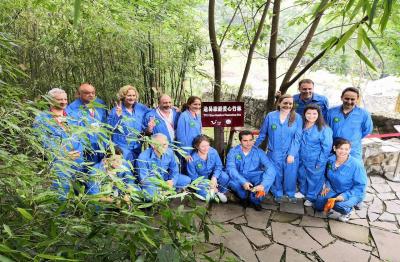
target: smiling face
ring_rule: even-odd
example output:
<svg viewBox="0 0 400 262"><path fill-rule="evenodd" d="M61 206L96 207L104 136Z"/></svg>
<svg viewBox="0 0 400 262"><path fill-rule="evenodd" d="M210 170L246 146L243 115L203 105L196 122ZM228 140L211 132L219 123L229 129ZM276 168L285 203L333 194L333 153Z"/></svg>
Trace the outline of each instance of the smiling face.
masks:
<svg viewBox="0 0 400 262"><path fill-rule="evenodd" d="M92 85L88 84L82 84L79 89L79 96L83 103L86 104L94 100L96 96L96 92L94 87Z"/></svg>
<svg viewBox="0 0 400 262"><path fill-rule="evenodd" d="M159 103L159 107L161 110L166 111L172 109L172 101L171 97L167 95L163 95L160 99Z"/></svg>
<svg viewBox="0 0 400 262"><path fill-rule="evenodd" d="M293 107L293 98L291 97L287 98L284 98L279 104L280 111L286 112L290 112Z"/></svg>
<svg viewBox="0 0 400 262"><path fill-rule="evenodd" d="M349 144L345 143L347 144L343 144L337 147L335 145L334 150L336 155L338 159L346 159L349 155L351 148L350 144Z"/></svg>
<svg viewBox="0 0 400 262"><path fill-rule="evenodd" d="M195 99L193 103L189 104L189 109L190 111L198 113L200 111L201 107L201 101L199 99Z"/></svg>
<svg viewBox="0 0 400 262"><path fill-rule="evenodd" d="M345 92L341 98L341 99L343 103L343 108L346 110L350 110L354 108L357 103L358 98L358 94L354 92L350 91L346 91L348 92Z"/></svg>
<svg viewBox="0 0 400 262"><path fill-rule="evenodd" d="M314 85L311 83L302 83L299 88L300 96L302 99L307 100L312 98L314 90Z"/></svg>
<svg viewBox="0 0 400 262"><path fill-rule="evenodd" d="M318 110L314 109L308 109L305 113L305 117L307 122L311 124L313 124L317 121L319 114L318 115Z"/></svg>
<svg viewBox="0 0 400 262"><path fill-rule="evenodd" d="M243 135L241 140L240 141L241 146L244 151L247 151L251 150L251 149L254 144L254 139L253 135Z"/></svg>
<svg viewBox="0 0 400 262"><path fill-rule="evenodd" d="M198 146L198 152L200 152L202 154L208 154L210 147L210 143L207 141L202 141Z"/></svg>
<svg viewBox="0 0 400 262"><path fill-rule="evenodd" d="M51 106L52 108L65 110L68 104L67 98L67 94L65 93L58 93L53 96L53 97L52 105Z"/></svg>
<svg viewBox="0 0 400 262"><path fill-rule="evenodd" d="M131 89L129 90L128 90L124 98L124 102L126 106L130 106L134 105L137 100L137 96L135 91Z"/></svg>

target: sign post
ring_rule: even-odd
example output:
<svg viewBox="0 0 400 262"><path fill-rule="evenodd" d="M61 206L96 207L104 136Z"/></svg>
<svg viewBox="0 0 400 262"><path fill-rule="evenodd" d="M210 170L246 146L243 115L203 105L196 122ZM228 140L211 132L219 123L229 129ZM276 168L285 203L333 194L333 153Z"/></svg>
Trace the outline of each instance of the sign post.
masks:
<svg viewBox="0 0 400 262"><path fill-rule="evenodd" d="M202 127L244 127L244 102L203 102L201 111Z"/></svg>

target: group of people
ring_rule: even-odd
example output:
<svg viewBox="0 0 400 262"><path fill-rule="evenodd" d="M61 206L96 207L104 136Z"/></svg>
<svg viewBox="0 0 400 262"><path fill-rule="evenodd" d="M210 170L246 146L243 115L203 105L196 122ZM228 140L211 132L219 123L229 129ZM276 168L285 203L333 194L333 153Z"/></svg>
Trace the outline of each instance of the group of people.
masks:
<svg viewBox="0 0 400 262"><path fill-rule="evenodd" d="M217 151L210 146L210 138L202 134L201 114L201 98L192 95L181 110L173 106L171 97L165 94L159 97L158 106L152 110L138 102L139 92L131 85L120 88L115 106L108 113L103 101L96 97L95 88L87 82L79 86L77 99L68 106L66 92L56 87L48 92L51 102L50 109L36 116L35 126L43 143L54 155L53 168L58 177L53 184L64 200L70 189L71 182L78 171L88 175L85 184L87 194L98 194L107 190L113 196L121 194L121 189L116 187L103 188L105 175L118 180L126 189L142 191L148 200L159 194L165 186L179 190L196 181L196 195L202 199L217 199L221 202L227 202L226 192L230 190L246 205L251 205L257 210L261 210L261 203L270 190L276 202L288 201L293 203L304 197L306 205L322 211L328 199L336 201L332 209L339 212L341 221L347 221L353 207L362 202L366 188L366 174L361 159L361 139L372 132L372 121L369 113L357 106L359 90L351 87L343 90L341 97L343 104L329 109L327 97L314 93L314 83L309 78L299 82L299 94L294 96L277 94L277 110L267 114L255 141L253 132L246 130L239 132L240 144L230 149L224 166ZM267 139L267 153L258 147ZM143 141L148 141L149 147L144 150ZM68 170L64 169L67 158Z"/></svg>

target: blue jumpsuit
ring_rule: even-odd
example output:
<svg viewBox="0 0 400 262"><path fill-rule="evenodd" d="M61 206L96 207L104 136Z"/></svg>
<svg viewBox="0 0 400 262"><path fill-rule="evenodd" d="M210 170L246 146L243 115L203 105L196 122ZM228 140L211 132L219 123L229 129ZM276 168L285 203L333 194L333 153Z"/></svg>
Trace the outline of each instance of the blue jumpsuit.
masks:
<svg viewBox="0 0 400 262"><path fill-rule="evenodd" d="M298 174L299 190L308 200L314 202L321 190L325 179L325 172L326 162L332 149L332 130L327 126L322 127L321 131L318 130L318 126L314 124L310 129L303 129L302 137L300 147L300 164Z"/></svg>
<svg viewBox="0 0 400 262"><path fill-rule="evenodd" d="M293 199L296 190L297 170L299 162L299 149L302 133L302 119L300 115L296 114L296 118L290 127L289 124L289 115L283 123L280 122L280 111L274 111L267 114L260 131L260 134L256 141L255 145L258 146L268 137L268 155L275 165L277 172L274 184L271 189L271 190L275 197L279 198L283 196L284 194ZM290 164L287 163L288 154L294 157L294 162Z"/></svg>
<svg viewBox="0 0 400 262"><path fill-rule="evenodd" d="M96 98L94 102L94 116L91 115L88 107L78 98L70 104L68 106L66 109L67 114L71 117L80 122L80 125L88 129L87 134L89 144L85 146L85 159L87 162L96 163L100 162L103 157L103 153L97 152L101 149L101 145L104 147L107 145L106 137L103 132L97 129L107 122L107 112L105 108L105 103L100 99ZM93 130L89 130L90 126Z"/></svg>
<svg viewBox="0 0 400 262"><path fill-rule="evenodd" d="M173 152L171 148L168 148L164 154L159 158L151 147L141 153L136 161L136 166L138 170L139 180L142 186L142 190L146 192L150 197L153 197L159 189L159 185L154 179L172 180L174 187L179 188L183 188L190 184L190 177L186 176L179 173L179 169L176 157Z"/></svg>
<svg viewBox="0 0 400 262"><path fill-rule="evenodd" d="M300 94L293 95L293 99L295 104L295 109L298 114L302 116L304 111L305 107L310 104L315 104L319 106L323 115L324 119L326 119L329 106L328 100L325 96L314 93L311 99L305 101L300 98Z"/></svg>
<svg viewBox="0 0 400 262"><path fill-rule="evenodd" d="M132 113L131 113L126 109L125 105L122 105L122 115L118 116L116 112L116 106L112 109L108 118L108 123L113 129L112 140L115 144L119 146L123 152L124 159L131 161L137 158L141 151L142 146L142 142L140 140L140 135L144 132L145 128L143 124L145 115L149 110L146 106L140 103L135 103Z"/></svg>
<svg viewBox="0 0 400 262"><path fill-rule="evenodd" d="M187 111L182 112L179 118L176 131L176 140L180 143L177 145L183 148L189 155L193 151L192 146L194 145L192 145L194 138L201 134L201 130L202 126L200 114L195 117L193 117L193 116L189 110L185 110Z"/></svg>
<svg viewBox="0 0 400 262"><path fill-rule="evenodd" d="M243 183L249 182L254 186L263 185L265 193L269 191L275 180L276 172L274 165L262 150L256 147L252 147L251 151L246 155L244 155L240 144L229 151L226 162L226 170L230 177L230 181L229 186L238 196L241 200L246 200L249 192L243 188ZM250 195L250 202L257 205L265 198L256 198L255 193L251 192Z"/></svg>
<svg viewBox="0 0 400 262"><path fill-rule="evenodd" d="M147 128L149 122L151 118L155 118L155 124L152 134L161 133L167 136L168 140L170 143L174 142L175 138L173 140L170 135L167 126L168 124L172 124L173 125L173 129L176 130L177 126L178 120L180 113L176 112L176 110L172 109L173 118L173 123L167 123L166 123L157 111L156 109L153 109L146 114L144 120L144 124Z"/></svg>
<svg viewBox="0 0 400 262"><path fill-rule="evenodd" d="M214 176L217 180L219 192L224 193L228 191L229 176L222 170L223 166L220 158L218 152L214 148L210 147L206 160L201 159L197 152L193 152L192 155L193 160L187 164L187 170L188 174L192 181L196 180L197 178L202 177L206 179L210 179ZM204 182L198 185L199 190L196 191L200 196L206 197L208 192L208 183L204 181Z"/></svg>
<svg viewBox="0 0 400 262"><path fill-rule="evenodd" d="M328 158L327 167L327 177L325 183L326 187L331 189L326 196L318 196L315 202L315 209L319 211L323 210L325 204L329 198L334 198L341 194L345 200L341 202L335 202L334 210L342 214L346 214L350 213L353 207L364 199L367 183L367 179L366 172L361 162L350 155L349 159L336 169L335 167L336 155L333 155Z"/></svg>
<svg viewBox="0 0 400 262"><path fill-rule="evenodd" d="M116 169L117 173L116 174L117 180L112 179L117 185L110 185L114 183L108 183L110 179L105 177L106 175L106 171L103 160L102 162L98 163L94 165L89 173L90 179L87 185L86 191L88 195L93 195L101 193L110 194L115 191L119 194L122 192L118 186L118 182L122 182L125 186L132 185L135 189L135 179L132 173L131 169L129 165L126 161L123 161L122 166ZM106 192L111 190L112 192Z"/></svg>
<svg viewBox="0 0 400 262"><path fill-rule="evenodd" d="M82 171L82 165L84 161L83 156L83 149L82 140L75 134L69 132L69 127L76 125L77 123L70 118L66 117L65 128L61 127L56 121L50 112L43 112L35 118L34 127L43 146L51 152L53 158L52 169L57 174L57 179L53 181L52 187L60 193L60 199L65 200L67 195L70 190L70 181L74 179L76 172ZM80 152L80 157L73 161L66 158L69 151L76 151Z"/></svg>

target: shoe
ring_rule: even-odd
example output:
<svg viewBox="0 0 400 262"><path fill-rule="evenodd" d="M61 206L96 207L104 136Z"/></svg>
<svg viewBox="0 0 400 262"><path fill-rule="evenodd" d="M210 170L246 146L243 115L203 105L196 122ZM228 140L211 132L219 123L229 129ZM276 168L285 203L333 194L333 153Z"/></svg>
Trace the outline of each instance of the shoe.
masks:
<svg viewBox="0 0 400 262"><path fill-rule="evenodd" d="M308 207L312 207L313 205L313 203L311 201L307 200L304 202L304 206Z"/></svg>
<svg viewBox="0 0 400 262"><path fill-rule="evenodd" d="M341 217L341 213L338 212L332 209L332 211L331 209L327 215L328 218L333 219L337 219L335 220L339 219L340 215Z"/></svg>
<svg viewBox="0 0 400 262"><path fill-rule="evenodd" d="M300 192L296 192L295 194L295 198L302 199L306 197Z"/></svg>
<svg viewBox="0 0 400 262"><path fill-rule="evenodd" d="M361 203L360 201L357 205L356 204L354 208L357 210L360 210L364 208L364 204L362 200Z"/></svg>
<svg viewBox="0 0 400 262"><path fill-rule="evenodd" d="M351 214L351 212L347 214L341 214L343 215L339 216L338 220L342 222L346 222L345 223L349 221Z"/></svg>
<svg viewBox="0 0 400 262"><path fill-rule="evenodd" d="M290 197L288 198L289 202L289 203L296 204L297 202L297 198L295 197Z"/></svg>
<svg viewBox="0 0 400 262"><path fill-rule="evenodd" d="M261 211L262 209L262 208L261 204L254 204L253 202L252 207L257 211Z"/></svg>
<svg viewBox="0 0 400 262"><path fill-rule="evenodd" d="M225 194L220 192L217 192L216 195L219 199L221 203L226 203L228 200Z"/></svg>
<svg viewBox="0 0 400 262"><path fill-rule="evenodd" d="M281 202L282 204L282 197L274 197L274 200L275 202L280 204Z"/></svg>

